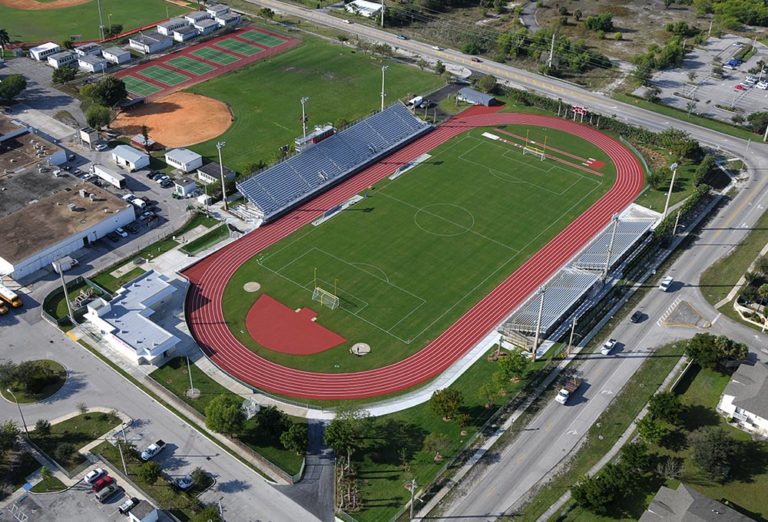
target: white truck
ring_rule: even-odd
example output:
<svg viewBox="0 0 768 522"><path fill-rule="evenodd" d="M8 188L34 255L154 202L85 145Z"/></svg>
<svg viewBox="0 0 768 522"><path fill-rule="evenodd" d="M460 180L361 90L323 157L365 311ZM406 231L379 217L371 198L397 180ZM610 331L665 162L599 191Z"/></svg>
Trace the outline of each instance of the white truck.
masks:
<svg viewBox="0 0 768 522"><path fill-rule="evenodd" d="M147 461L151 459L157 455L165 448L166 444L163 440L157 440L156 442L149 445L146 449L141 452L140 456L142 461Z"/></svg>
<svg viewBox="0 0 768 522"><path fill-rule="evenodd" d="M91 173L117 188L125 188L126 184L125 178L120 174L99 164L93 164L90 169Z"/></svg>
<svg viewBox="0 0 768 522"><path fill-rule="evenodd" d="M135 207L139 209L143 209L146 208L147 204L145 200L140 198L134 198L131 202Z"/></svg>
<svg viewBox="0 0 768 522"><path fill-rule="evenodd" d="M583 379L576 377L571 377L564 382L562 387L555 398L556 401L561 404L566 404L573 393L580 387L583 382Z"/></svg>
<svg viewBox="0 0 768 522"><path fill-rule="evenodd" d="M67 271L73 267L79 264L78 260L73 258L69 256L65 256L51 263L55 272L60 274Z"/></svg>

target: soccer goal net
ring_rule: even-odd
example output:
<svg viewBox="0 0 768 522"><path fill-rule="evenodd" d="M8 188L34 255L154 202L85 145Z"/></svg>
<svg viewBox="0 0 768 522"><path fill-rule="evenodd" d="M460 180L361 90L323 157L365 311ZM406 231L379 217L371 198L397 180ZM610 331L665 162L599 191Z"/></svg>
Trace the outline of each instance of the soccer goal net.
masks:
<svg viewBox="0 0 768 522"><path fill-rule="evenodd" d="M538 157L542 161L546 160L546 155L543 150L535 147L527 146L523 146L523 154L530 154Z"/></svg>
<svg viewBox="0 0 768 522"><path fill-rule="evenodd" d="M315 287L313 292L312 299L318 302L322 305L334 310L339 307L340 301L338 296L319 287Z"/></svg>

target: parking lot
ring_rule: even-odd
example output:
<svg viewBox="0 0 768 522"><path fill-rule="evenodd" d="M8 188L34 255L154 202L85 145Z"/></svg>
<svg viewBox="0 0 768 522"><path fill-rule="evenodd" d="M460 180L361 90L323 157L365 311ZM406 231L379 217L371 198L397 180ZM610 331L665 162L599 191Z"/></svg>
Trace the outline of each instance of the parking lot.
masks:
<svg viewBox="0 0 768 522"><path fill-rule="evenodd" d="M659 97L662 103L687 111L730 122L733 116L738 113L745 117L749 114L768 110L768 91L757 87L758 82L745 82L750 70L758 67L758 60L768 60L768 47L758 42L755 46L757 50L747 61L732 68L727 64L744 46L754 44L752 40L727 35L721 38L711 38L702 46L687 54L682 67L660 71L654 74L651 82L661 90ZM718 63L723 66L723 79L712 76L713 66ZM641 97L645 95L646 87L636 89L633 94ZM762 79L761 75L755 72L755 80ZM689 73L696 73L693 80L689 78Z"/></svg>

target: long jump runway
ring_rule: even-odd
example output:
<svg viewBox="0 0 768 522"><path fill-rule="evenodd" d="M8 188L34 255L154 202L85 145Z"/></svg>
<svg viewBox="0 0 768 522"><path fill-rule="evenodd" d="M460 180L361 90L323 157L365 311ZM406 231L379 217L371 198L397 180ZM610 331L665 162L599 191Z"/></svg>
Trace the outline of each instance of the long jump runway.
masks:
<svg viewBox="0 0 768 522"><path fill-rule="evenodd" d="M213 362L239 380L266 391L293 397L328 400L347 400L374 397L409 388L435 377L459 359L572 257L609 222L613 214L622 210L636 198L644 183L643 170L637 158L621 143L593 128L560 118L528 114L500 113L494 108L474 107L452 118L425 136L274 222L259 228L183 272L191 282L186 303L187 320L193 336ZM229 331L222 311L222 296L229 279L244 262L314 219L328 209L361 192L392 172L393 165L409 162L457 135L474 128L505 124L526 124L553 128L573 134L598 146L611 158L616 168L616 181L609 191L437 338L412 356L387 366L362 372L328 374L311 372L285 367L260 357L241 344Z"/></svg>

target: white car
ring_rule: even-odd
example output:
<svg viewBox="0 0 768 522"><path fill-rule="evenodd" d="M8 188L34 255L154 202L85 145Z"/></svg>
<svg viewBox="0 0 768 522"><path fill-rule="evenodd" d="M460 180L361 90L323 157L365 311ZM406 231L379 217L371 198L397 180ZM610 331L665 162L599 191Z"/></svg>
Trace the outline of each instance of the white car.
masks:
<svg viewBox="0 0 768 522"><path fill-rule="evenodd" d="M106 474L105 470L101 468L95 468L87 473L84 477L83 480L86 484L91 485L100 478Z"/></svg>
<svg viewBox="0 0 768 522"><path fill-rule="evenodd" d="M108 149L108 145L104 144L97 144L94 148L98 151L104 151Z"/></svg>
<svg viewBox="0 0 768 522"><path fill-rule="evenodd" d="M604 355L609 355L616 346L617 342L616 340L611 338L607 341L604 344L601 349L601 354Z"/></svg>
<svg viewBox="0 0 768 522"><path fill-rule="evenodd" d="M764 90L768 89L768 81L761 81L757 83L756 86L759 89Z"/></svg>
<svg viewBox="0 0 768 522"><path fill-rule="evenodd" d="M122 195L122 199L127 202L132 202L132 201L137 198L132 194L127 194L123 196Z"/></svg>
<svg viewBox="0 0 768 522"><path fill-rule="evenodd" d="M192 476L188 474L183 477L180 477L175 480L175 483L177 487L183 490L187 490L193 485L193 481Z"/></svg>
<svg viewBox="0 0 768 522"><path fill-rule="evenodd" d="M672 276L666 276L660 283L658 288L663 291L665 292L669 291L670 288L674 280Z"/></svg>
<svg viewBox="0 0 768 522"><path fill-rule="evenodd" d="M121 227L120 227L115 230L115 233L117 233L117 234L124 238L127 238L129 234Z"/></svg>

